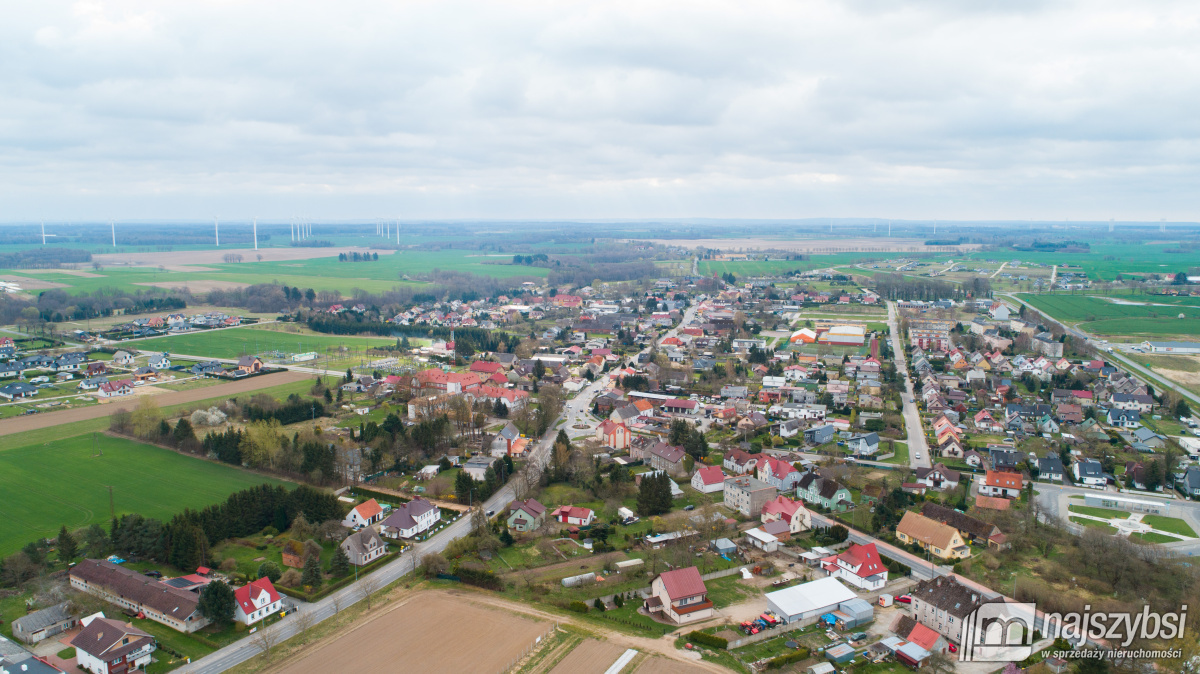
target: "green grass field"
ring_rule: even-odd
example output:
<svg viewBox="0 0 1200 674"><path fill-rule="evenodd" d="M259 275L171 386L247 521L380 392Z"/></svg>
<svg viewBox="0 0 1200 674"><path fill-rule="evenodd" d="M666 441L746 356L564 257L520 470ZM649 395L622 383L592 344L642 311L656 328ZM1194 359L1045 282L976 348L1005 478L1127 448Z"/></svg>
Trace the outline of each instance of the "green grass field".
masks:
<svg viewBox="0 0 1200 674"><path fill-rule="evenodd" d="M165 520L184 508L200 508L220 501L233 492L261 483L284 484L281 480L264 477L230 466L205 461L134 441L97 435L95 441L103 456L93 457L93 436L89 434L11 449L0 453L0 481L5 497L0 504L0 556L9 554L35 538L53 536L63 524L72 529L96 523L106 525L110 518L108 486L112 486L113 505L117 514L134 513Z"/></svg>
<svg viewBox="0 0 1200 674"><path fill-rule="evenodd" d="M1109 519L1117 518L1122 519L1127 519L1129 515L1128 512L1091 506L1070 504L1069 511L1082 514Z"/></svg>
<svg viewBox="0 0 1200 674"><path fill-rule="evenodd" d="M1155 529L1190 537L1197 537L1195 531L1182 519L1167 516L1153 515L1145 515L1142 521Z"/></svg>
<svg viewBox="0 0 1200 674"><path fill-rule="evenodd" d="M343 346L352 351L361 351L371 347L395 345L398 341L393 338L376 338L317 334L303 329L300 333L291 333L273 329L269 326L235 328L151 338L129 342L129 346L142 350L158 350L181 354L215 358L236 358L242 355L276 351L291 353L314 351L323 359L327 349L336 350Z"/></svg>
<svg viewBox="0 0 1200 674"><path fill-rule="evenodd" d="M89 292L114 287L129 291L144 290L152 284L193 282L209 280L251 284L278 283L294 287L336 291L350 297L357 290L379 293L401 286L421 285L413 277L438 270L464 272L497 278L528 277L546 277L548 268L510 264L513 256L458 249L435 251L399 251L393 254L381 254L378 260L369 262L341 262L336 258L340 250L336 247L328 249L329 257L273 262L259 262L249 259L240 263L203 264L208 271L161 271L154 267L106 267L99 271L87 269L97 277L83 277L55 272L30 274L38 279L64 284L67 292Z"/></svg>
<svg viewBox="0 0 1200 674"><path fill-rule="evenodd" d="M1071 522L1090 528L1098 528L1103 530L1109 534L1116 534L1116 528L1102 522L1079 517L1069 517Z"/></svg>
<svg viewBox="0 0 1200 674"><path fill-rule="evenodd" d="M902 257L901 253L832 253L830 254L813 254L806 260L775 260L731 261L701 260L698 264L698 270L702 276L710 276L715 272L719 274L731 272L740 277L757 275L778 274L796 270L803 271L852 264L859 261L880 260ZM855 270L861 274L868 273L862 270Z"/></svg>
<svg viewBox="0 0 1200 674"><path fill-rule="evenodd" d="M1177 244L1149 243L1140 245L1105 241L1092 244L1088 253L1033 252L1021 251L982 251L971 253L967 257L977 260L991 259L1000 261L1019 260L1024 263L1054 264L1079 266L1093 280L1114 280L1117 275L1144 274L1172 274L1178 271L1184 271L1194 263L1185 255L1166 253L1166 249L1178 248Z"/></svg>
<svg viewBox="0 0 1200 674"><path fill-rule="evenodd" d="M1161 319L1162 323L1187 322L1193 319L1200 319L1200 303L1186 301L1194 298L1166 298L1174 301L1160 303L1173 306L1154 306L1150 304L1120 304L1101 297L1086 295L1048 294L1019 294L1020 298L1057 319L1069 322L1102 322L1111 319L1148 318ZM1124 302L1155 302L1154 298L1143 296L1137 299L1113 295L1112 299ZM1181 313L1189 318L1182 320L1175 318Z"/></svg>

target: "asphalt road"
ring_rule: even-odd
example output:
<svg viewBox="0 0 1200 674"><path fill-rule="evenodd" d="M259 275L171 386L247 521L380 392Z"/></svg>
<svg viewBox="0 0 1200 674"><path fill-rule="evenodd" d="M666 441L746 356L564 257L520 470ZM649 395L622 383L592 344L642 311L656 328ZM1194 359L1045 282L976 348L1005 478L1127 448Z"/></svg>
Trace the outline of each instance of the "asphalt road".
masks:
<svg viewBox="0 0 1200 674"><path fill-rule="evenodd" d="M463 517L444 529L427 541L415 544L412 549L364 579L351 584L317 602L304 605L299 611L312 613L314 625L335 615L335 606L344 609L364 599L366 595L382 588L414 570L423 555L442 551L453 541L470 533L470 517ZM576 424L595 425L589 413L593 397L605 388L607 376L589 385L565 405L563 414L544 434L530 454L530 459L543 469L549 461L550 451L559 428L567 429ZM215 674L231 668L261 653L261 647L251 635L223 648L177 670L189 674ZM278 644L298 633L295 619L290 616L264 629L272 633L274 643ZM516 498L511 481L485 502L485 509L500 512ZM679 327L686 325L694 319L697 307L689 307L679 326L664 333L664 338L676 335Z"/></svg>
<svg viewBox="0 0 1200 674"><path fill-rule="evenodd" d="M903 375L905 382L905 392L903 396L903 413L906 429L910 468L932 467L929 449L927 445L919 411L915 403L911 402L915 397L914 386L909 371L899 329L895 302L888 302L888 322L895 364L898 372Z"/></svg>

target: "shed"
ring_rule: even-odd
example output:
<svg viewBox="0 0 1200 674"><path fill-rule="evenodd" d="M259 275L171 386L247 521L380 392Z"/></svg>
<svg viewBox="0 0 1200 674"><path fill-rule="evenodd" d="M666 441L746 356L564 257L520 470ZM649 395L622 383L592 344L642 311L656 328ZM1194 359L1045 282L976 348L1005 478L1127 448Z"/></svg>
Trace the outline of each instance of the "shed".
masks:
<svg viewBox="0 0 1200 674"><path fill-rule="evenodd" d="M769 609L787 623L819 616L834 611L842 603L856 598L855 593L849 589L833 576L765 594Z"/></svg>
<svg viewBox="0 0 1200 674"><path fill-rule="evenodd" d="M854 619L856 625L860 625L873 620L873 608L870 603L860 598L857 598L842 602L839 606L839 611L846 614Z"/></svg>
<svg viewBox="0 0 1200 674"><path fill-rule="evenodd" d="M746 530L745 534L750 544L767 552L773 552L778 549L779 539L775 536L765 532L758 528Z"/></svg>
<svg viewBox="0 0 1200 674"><path fill-rule="evenodd" d="M836 672L836 668L831 664L827 662L821 662L811 666L806 670L808 674L833 674Z"/></svg>
<svg viewBox="0 0 1200 674"><path fill-rule="evenodd" d="M77 620L69 611L67 601L53 606L33 612L15 619L11 623L13 635L27 643L34 644L74 628Z"/></svg>
<svg viewBox="0 0 1200 674"><path fill-rule="evenodd" d="M881 640L878 644L886 648L890 653L894 654L898 648L907 643L905 640L897 636L891 636Z"/></svg>
<svg viewBox="0 0 1200 674"><path fill-rule="evenodd" d="M830 660L839 664L847 662L855 657L856 650L847 644L843 643L828 648L825 652L825 656Z"/></svg>
<svg viewBox="0 0 1200 674"><path fill-rule="evenodd" d="M587 573L563 578L561 582L564 587L577 587L594 582L596 577L594 573L591 572Z"/></svg>
<svg viewBox="0 0 1200 674"><path fill-rule="evenodd" d="M930 652L911 642L907 642L900 646L896 650L896 656L899 661L904 664L911 667L919 667L924 660L930 657Z"/></svg>
<svg viewBox="0 0 1200 674"><path fill-rule="evenodd" d="M712 541L713 549L719 554L723 554L727 555L735 553L737 549L735 544L728 538L721 538Z"/></svg>

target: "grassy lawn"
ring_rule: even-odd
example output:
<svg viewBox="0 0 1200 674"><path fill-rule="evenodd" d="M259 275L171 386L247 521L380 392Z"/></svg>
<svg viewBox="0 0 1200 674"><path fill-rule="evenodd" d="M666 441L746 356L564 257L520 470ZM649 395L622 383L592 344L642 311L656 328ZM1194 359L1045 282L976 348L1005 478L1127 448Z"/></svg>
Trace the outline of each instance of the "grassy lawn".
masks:
<svg viewBox="0 0 1200 674"><path fill-rule="evenodd" d="M906 442L895 441L895 455L883 461L882 463L904 465L908 465L909 461L909 450ZM881 446L881 451L886 451L886 446Z"/></svg>
<svg viewBox="0 0 1200 674"><path fill-rule="evenodd" d="M1110 534L1115 534L1117 529L1105 523L1093 520L1077 517L1069 517L1071 522L1087 527L1101 528Z"/></svg>
<svg viewBox="0 0 1200 674"><path fill-rule="evenodd" d="M1180 539L1170 536L1153 532L1147 532L1145 533L1133 533L1131 536L1148 543L1152 543L1157 544L1175 542Z"/></svg>
<svg viewBox="0 0 1200 674"><path fill-rule="evenodd" d="M1081 505L1070 504L1069 510L1077 513L1110 519L1116 518L1123 519L1127 519L1130 513L1111 509Z"/></svg>
<svg viewBox="0 0 1200 674"><path fill-rule="evenodd" d="M316 352L323 357L327 350L342 356L342 348L354 352L377 346L395 346L397 339L325 335L311 333L306 330L296 334L270 329L264 326L214 330L139 340L129 343L140 350L161 350L173 353L219 358L236 358L242 355L277 351L285 353Z"/></svg>
<svg viewBox="0 0 1200 674"><path fill-rule="evenodd" d="M1182 519L1158 515L1148 515L1143 516L1142 521L1153 528L1171 533L1175 533L1194 538L1198 536L1191 527Z"/></svg>
<svg viewBox="0 0 1200 674"><path fill-rule="evenodd" d="M761 596L761 592L743 583L739 574L736 574L704 582L708 590L708 596L717 608L721 608L731 605L752 597Z"/></svg>
<svg viewBox="0 0 1200 674"><path fill-rule="evenodd" d="M110 484L115 514L134 513L165 520L184 508L200 508L221 501L231 493L263 482L281 484L281 480L260 476L232 466L210 462L130 440L97 435L94 442L103 455L94 458L92 434L18 447L0 453L0 484L6 496L0 504L0 554L8 555L36 537L54 536L62 525L74 529L96 523L106 525L110 518Z"/></svg>

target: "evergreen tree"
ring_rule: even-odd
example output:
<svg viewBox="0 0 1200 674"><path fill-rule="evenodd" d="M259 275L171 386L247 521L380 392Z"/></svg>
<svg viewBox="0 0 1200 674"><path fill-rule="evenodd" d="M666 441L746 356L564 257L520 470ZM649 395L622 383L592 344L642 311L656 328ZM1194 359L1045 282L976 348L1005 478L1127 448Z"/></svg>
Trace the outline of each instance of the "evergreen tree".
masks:
<svg viewBox="0 0 1200 674"><path fill-rule="evenodd" d="M460 502L466 503L471 501L471 495L474 488L474 480L464 470L456 475L455 486L456 499Z"/></svg>
<svg viewBox="0 0 1200 674"><path fill-rule="evenodd" d="M514 539L509 530L506 527L501 533L499 537L500 541L506 547L513 545Z"/></svg>
<svg viewBox="0 0 1200 674"><path fill-rule="evenodd" d="M348 557L343 548L339 545L334 552L330 564L330 573L335 577L344 577L350 572L350 563Z"/></svg>
<svg viewBox="0 0 1200 674"><path fill-rule="evenodd" d="M201 527L193 524L173 526L170 538L171 542L168 561L174 566L181 569L194 569L204 564L205 558L207 554L208 542L205 534Z"/></svg>
<svg viewBox="0 0 1200 674"><path fill-rule="evenodd" d="M311 587L315 589L321 586L323 580L320 565L319 556L313 556L306 557L303 568L301 581L303 585Z"/></svg>
<svg viewBox="0 0 1200 674"><path fill-rule="evenodd" d="M201 592L197 608L203 616L212 622L219 624L224 624L232 621L235 615L236 601L233 589L222 580L214 580L206 585Z"/></svg>
<svg viewBox="0 0 1200 674"><path fill-rule="evenodd" d="M180 445L189 440L195 440L195 434L189 420L185 417L181 417L177 423L173 432L172 437L176 446Z"/></svg>
<svg viewBox="0 0 1200 674"><path fill-rule="evenodd" d="M64 525L60 530L57 541L58 557L60 561L68 562L75 558L78 554L78 545L76 541Z"/></svg>
<svg viewBox="0 0 1200 674"><path fill-rule="evenodd" d="M504 402L502 398L498 398L494 401L492 412L493 416L500 418L507 418L509 411L507 406Z"/></svg>
<svg viewBox="0 0 1200 674"><path fill-rule="evenodd" d="M493 467L489 466L485 472L484 487L480 498L485 499L491 496L495 491L497 487L497 477L496 472Z"/></svg>

